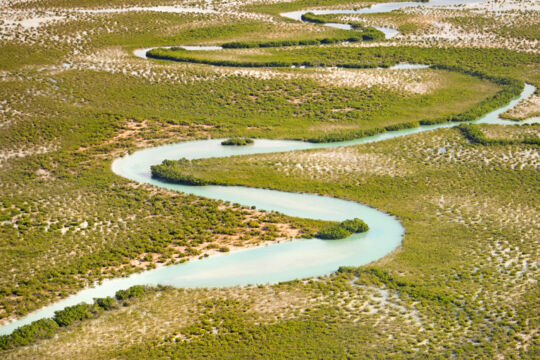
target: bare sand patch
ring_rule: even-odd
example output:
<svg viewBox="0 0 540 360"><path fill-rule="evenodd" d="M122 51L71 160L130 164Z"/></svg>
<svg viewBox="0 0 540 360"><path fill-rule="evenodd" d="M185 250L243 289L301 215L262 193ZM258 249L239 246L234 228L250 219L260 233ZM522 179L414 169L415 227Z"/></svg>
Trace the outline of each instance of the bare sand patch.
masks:
<svg viewBox="0 0 540 360"><path fill-rule="evenodd" d="M533 94L531 97L521 102L513 108L501 115L510 119L520 120L524 120L535 117L540 117L540 94Z"/></svg>

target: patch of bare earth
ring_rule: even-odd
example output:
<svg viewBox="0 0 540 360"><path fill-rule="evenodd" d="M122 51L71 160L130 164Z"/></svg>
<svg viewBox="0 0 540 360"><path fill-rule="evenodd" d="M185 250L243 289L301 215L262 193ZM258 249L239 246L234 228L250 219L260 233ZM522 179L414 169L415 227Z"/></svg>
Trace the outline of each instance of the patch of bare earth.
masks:
<svg viewBox="0 0 540 360"><path fill-rule="evenodd" d="M525 100L521 102L516 106L503 114L502 116L509 119L518 120L524 120L535 117L540 117L540 95L534 93L530 98Z"/></svg>
<svg viewBox="0 0 540 360"><path fill-rule="evenodd" d="M123 126L116 135L103 143L92 147L81 147L78 151L86 151L115 145L119 148L103 153L96 153L96 157L111 159L125 154L125 148L135 148L140 149L167 143L176 142L189 139L209 137L214 129L214 126L199 124L183 125L158 122L148 120L138 121L130 119Z"/></svg>

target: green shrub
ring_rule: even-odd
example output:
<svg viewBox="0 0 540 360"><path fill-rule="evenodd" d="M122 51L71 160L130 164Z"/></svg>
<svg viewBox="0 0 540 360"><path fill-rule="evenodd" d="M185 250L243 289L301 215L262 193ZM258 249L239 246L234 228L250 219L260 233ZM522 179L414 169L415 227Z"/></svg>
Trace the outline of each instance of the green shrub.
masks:
<svg viewBox="0 0 540 360"><path fill-rule="evenodd" d="M358 218L353 218L355 219L347 220L344 221L339 225L352 233L360 233L368 231L369 229L368 225L365 222Z"/></svg>
<svg viewBox="0 0 540 360"><path fill-rule="evenodd" d="M324 24L328 22L330 22L325 17L317 15L312 12L307 12L301 16L301 20L307 22L315 23L320 24Z"/></svg>
<svg viewBox="0 0 540 360"><path fill-rule="evenodd" d="M15 329L12 334L0 336L0 349L4 350L18 346L22 346L27 345L37 340L42 339L52 338L59 326L57 322L51 319L41 319Z"/></svg>
<svg viewBox="0 0 540 360"><path fill-rule="evenodd" d="M481 130L479 126L470 124L462 124L457 127L462 133L465 138L472 144L487 145L502 145L525 144L536 145L540 144L540 138L527 138L522 140L500 139L488 139L485 135Z"/></svg>
<svg viewBox="0 0 540 360"><path fill-rule="evenodd" d="M108 297L104 298L98 298L94 299L95 304L96 304L100 307L106 311L111 310L117 308L118 303L116 299L112 297Z"/></svg>
<svg viewBox="0 0 540 360"><path fill-rule="evenodd" d="M317 233L316 236L317 238L322 239L328 240L341 239L349 237L352 234L348 230L343 227L339 225L336 225L329 227L322 230Z"/></svg>
<svg viewBox="0 0 540 360"><path fill-rule="evenodd" d="M115 295L116 299L121 300L125 300L142 296L146 291L146 287L142 285L135 285L126 290L121 290L117 291Z"/></svg>
<svg viewBox="0 0 540 360"><path fill-rule="evenodd" d="M466 124L462 124L458 126L458 128L471 143L486 145L489 141L488 140L478 126L470 125Z"/></svg>
<svg viewBox="0 0 540 360"><path fill-rule="evenodd" d="M10 349L19 346L27 345L41 339L52 338L55 334L59 327L63 327L68 326L77 321L98 317L102 312L118 308L118 302L132 298L140 297L149 290L154 290L157 288L150 288L141 285L137 285L125 290L121 290L116 293L115 297L95 298L93 304L82 303L56 311L53 319L44 318L18 328L8 335L0 336L0 350ZM158 286L157 289L163 289L164 287Z"/></svg>
<svg viewBox="0 0 540 360"><path fill-rule="evenodd" d="M254 142L252 139L248 138L231 138L221 142L221 145L228 146L243 146L251 144L255 143Z"/></svg>
<svg viewBox="0 0 540 360"><path fill-rule="evenodd" d="M385 34L381 31L373 27L367 27L361 32L362 40L365 41L375 41L384 40L385 38Z"/></svg>
<svg viewBox="0 0 540 360"><path fill-rule="evenodd" d="M97 317L96 316L103 310L97 306L83 303L68 307L62 310L56 311L53 320L60 326L66 326L70 325L76 321Z"/></svg>
<svg viewBox="0 0 540 360"><path fill-rule="evenodd" d="M328 240L341 239L349 237L352 233L360 233L368 231L369 229L368 225L360 219L356 218L354 219L346 220L340 223L326 228L318 232L316 235L317 238Z"/></svg>

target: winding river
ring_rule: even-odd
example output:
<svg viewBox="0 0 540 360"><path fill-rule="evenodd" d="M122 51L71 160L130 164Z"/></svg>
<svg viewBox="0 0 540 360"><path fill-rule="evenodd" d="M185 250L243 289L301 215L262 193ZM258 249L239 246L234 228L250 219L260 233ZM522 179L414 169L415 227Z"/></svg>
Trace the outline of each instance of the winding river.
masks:
<svg viewBox="0 0 540 360"><path fill-rule="evenodd" d="M221 139L193 141L145 149L115 160L112 164L112 170L118 175L140 183L145 183L164 188L214 199L228 201L268 211L276 211L289 215L307 218L339 221L356 217L363 219L371 227L367 233L356 234L346 239L329 241L314 239L285 242L218 255L177 265L167 266L135 274L128 277L107 280L97 286L85 289L74 295L0 327L0 334L10 334L15 328L45 317L52 317L55 311L82 302L92 302L93 298L111 296L117 291L136 285L170 285L178 287L220 287L253 284L263 284L324 275L334 272L341 266L359 266L376 260L390 253L400 245L404 234L404 228L395 217L365 205L330 197L235 186L187 186L162 182L151 177L150 166L161 162L166 159L178 159L184 157L190 159L269 153L347 146L374 142L440 128L456 126L456 123L446 123L386 133L346 142L317 144L295 141L257 139L251 147L231 147L221 146ZM474 123L509 124L515 123L500 119L499 115L533 94L536 89L527 83L520 96L507 105L488 114ZM401 64L396 68L405 68L416 65ZM528 120L528 123L537 123L539 118ZM391 4L381 4L385 9Z"/></svg>

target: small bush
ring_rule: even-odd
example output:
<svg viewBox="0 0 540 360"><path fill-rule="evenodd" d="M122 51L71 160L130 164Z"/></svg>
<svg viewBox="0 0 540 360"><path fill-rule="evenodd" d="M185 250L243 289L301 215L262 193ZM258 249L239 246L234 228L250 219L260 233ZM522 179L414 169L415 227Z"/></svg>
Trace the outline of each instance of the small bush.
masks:
<svg viewBox="0 0 540 360"><path fill-rule="evenodd" d="M352 233L360 233L368 231L369 229L368 225L363 221L361 219L355 218L356 219L347 220L343 221L340 225L347 230Z"/></svg>
<svg viewBox="0 0 540 360"><path fill-rule="evenodd" d="M51 319L41 319L15 329L12 334L0 336L0 349L4 350L18 346L22 346L27 345L37 340L52 338L59 326L57 322Z"/></svg>
<svg viewBox="0 0 540 360"><path fill-rule="evenodd" d="M316 234L316 237L321 239L330 240L341 239L349 237L352 233L343 227L339 225L335 225L324 229L320 231Z"/></svg>
<svg viewBox="0 0 540 360"><path fill-rule="evenodd" d="M117 291L115 295L116 299L120 300L126 300L131 298L138 297L142 296L146 291L146 290L145 286L141 285L135 285L126 290L121 290Z"/></svg>
<svg viewBox="0 0 540 360"><path fill-rule="evenodd" d="M243 146L251 144L255 143L254 142L252 139L248 138L231 138L221 142L221 145L228 146Z"/></svg>
<svg viewBox="0 0 540 360"><path fill-rule="evenodd" d="M104 311L96 305L85 304L87 303L82 303L73 306L67 307L65 309L55 312L53 319L60 326L66 326L70 325L76 321L92 318L96 317L100 311Z"/></svg>
<svg viewBox="0 0 540 360"><path fill-rule="evenodd" d="M107 311L110 310L117 308L118 303L116 299L111 297L108 297L104 298L98 298L94 299L95 304L96 304L103 309Z"/></svg>

